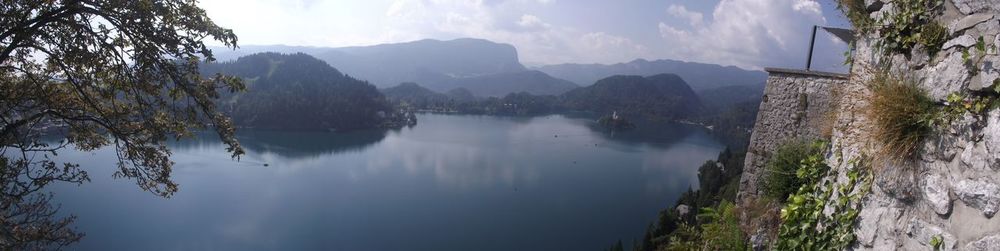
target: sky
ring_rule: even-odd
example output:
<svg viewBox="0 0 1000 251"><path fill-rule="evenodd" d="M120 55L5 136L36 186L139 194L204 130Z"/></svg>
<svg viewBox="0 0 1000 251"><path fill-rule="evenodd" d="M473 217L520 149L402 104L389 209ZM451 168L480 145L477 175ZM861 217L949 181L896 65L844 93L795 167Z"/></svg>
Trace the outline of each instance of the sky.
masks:
<svg viewBox="0 0 1000 251"><path fill-rule="evenodd" d="M669 59L737 66L748 69L770 67L804 68L812 26L850 27L833 0L491 0L201 0L199 4L218 25L235 30L241 45L271 45L275 44L326 47L358 46L432 39L479 38L515 45L522 63L531 66L565 63L618 63L639 59ZM817 47L813 68L833 71L842 70L843 54L848 46L821 31L817 36Z"/></svg>

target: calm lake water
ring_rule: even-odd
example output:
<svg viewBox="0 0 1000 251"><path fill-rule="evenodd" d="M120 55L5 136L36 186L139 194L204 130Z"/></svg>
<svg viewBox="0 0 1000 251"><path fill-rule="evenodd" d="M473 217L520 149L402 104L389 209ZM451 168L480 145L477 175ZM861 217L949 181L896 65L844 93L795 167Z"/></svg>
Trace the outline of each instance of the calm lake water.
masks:
<svg viewBox="0 0 1000 251"><path fill-rule="evenodd" d="M673 203L689 186L696 186L697 167L721 152L722 146L700 128L675 124L640 123L638 131L613 135L597 129L591 119L560 115L525 118L420 114L417 126L399 130L354 132L350 133L241 131L238 136L248 153L239 161L232 160L219 142L208 137L171 144L175 165L173 175L181 190L170 198L161 198L140 190L132 180L112 179L114 155L111 151L82 152L60 151L59 159L81 163L93 180L80 186L64 184L50 185L63 212L78 215L76 227L87 236L69 249L98 250L596 250L608 247L620 238L626 243L641 236L659 210Z"/></svg>

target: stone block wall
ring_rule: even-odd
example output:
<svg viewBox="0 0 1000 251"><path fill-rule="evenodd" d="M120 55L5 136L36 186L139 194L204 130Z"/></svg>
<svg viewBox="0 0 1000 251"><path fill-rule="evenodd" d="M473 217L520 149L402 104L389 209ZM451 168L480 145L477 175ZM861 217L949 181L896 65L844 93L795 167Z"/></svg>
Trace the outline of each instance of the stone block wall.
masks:
<svg viewBox="0 0 1000 251"><path fill-rule="evenodd" d="M775 149L787 141L799 139L813 139L822 137L825 129L832 125L831 110L835 87L846 84L848 75L822 72L772 68L766 68L769 75L751 138L740 183L740 199L756 197L760 194L761 182L764 166Z"/></svg>
<svg viewBox="0 0 1000 251"><path fill-rule="evenodd" d="M967 114L952 124L936 128L911 160L900 164L872 162L869 167L849 161L873 156L877 144L871 137L872 126L867 109L870 92L866 83L873 76L879 62L886 63L894 72L911 78L934 99L942 100L952 93L975 93L987 87L1000 76L1000 0L944 0L944 10L935 20L948 29L948 40L934 56L919 44L908 55L883 55L876 46L880 40L877 34L869 34L858 38L850 80L840 76L811 76L802 72L772 69L751 141L740 186L740 199L759 195L763 165L777 146L790 139L822 136L825 125L813 121L829 121L821 116L831 109L835 112L829 137L832 148L826 160L834 171L826 180L843 184L847 179L844 173L855 168L871 168L874 174L870 192L860 202L860 212L854 226L857 239L852 249L863 250L932 250L932 239L943 239L942 250L1000 250L1000 217L995 216L1000 209L1000 107L980 116ZM893 0L865 0L870 16L887 23L892 20L878 18L896 12ZM989 52L980 64L969 66L962 53L972 47L981 36Z"/></svg>
<svg viewBox="0 0 1000 251"><path fill-rule="evenodd" d="M948 126L939 127L928 137L913 159L903 164L873 163L875 178L871 193L864 198L855 231L857 237L856 250L931 250L931 238L943 239L942 250L1000 250L1000 217L994 216L1000 207L1000 110L995 109L982 116L968 114ZM944 11L936 21L948 28L948 40L936 55L928 56L924 48L915 47L910 56L892 55L890 64L894 72L910 75L933 98L942 100L952 93L973 93L991 85L993 80L1000 78L1000 57L996 53L1000 47L1000 0L945 0ZM841 114L833 138L835 152L846 155L869 151L872 142L865 135L867 116L860 112L850 111ZM857 47L854 77L847 88L855 90L857 94L848 95L840 102L862 107L866 105L864 80L873 74L866 70L878 60L875 43L880 40L876 35L860 38ZM983 37L988 51L981 64L969 66L963 58L963 51L973 47L979 37ZM892 0L866 0L879 8L872 8L871 16L880 16L893 11ZM852 168L845 163L831 165L836 169ZM970 67L976 67L974 74Z"/></svg>

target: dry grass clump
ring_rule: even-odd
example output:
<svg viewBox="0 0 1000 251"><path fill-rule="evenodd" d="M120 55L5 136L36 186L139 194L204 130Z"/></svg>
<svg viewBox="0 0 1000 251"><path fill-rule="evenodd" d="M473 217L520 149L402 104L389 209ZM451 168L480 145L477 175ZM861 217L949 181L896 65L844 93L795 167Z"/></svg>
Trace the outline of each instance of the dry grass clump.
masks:
<svg viewBox="0 0 1000 251"><path fill-rule="evenodd" d="M741 219L740 228L747 236L751 236L755 234L764 234L766 240L775 240L778 235L778 229L781 223L780 214L781 204L775 200L765 197L751 198L743 200L737 208Z"/></svg>
<svg viewBox="0 0 1000 251"><path fill-rule="evenodd" d="M932 132L934 119L937 115L936 102L928 96L926 91L917 86L911 78L892 74L887 71L882 71L875 74L869 85L871 92L867 114L872 123L872 138L875 144L878 158L890 162L898 163L912 157L921 145L924 139Z"/></svg>

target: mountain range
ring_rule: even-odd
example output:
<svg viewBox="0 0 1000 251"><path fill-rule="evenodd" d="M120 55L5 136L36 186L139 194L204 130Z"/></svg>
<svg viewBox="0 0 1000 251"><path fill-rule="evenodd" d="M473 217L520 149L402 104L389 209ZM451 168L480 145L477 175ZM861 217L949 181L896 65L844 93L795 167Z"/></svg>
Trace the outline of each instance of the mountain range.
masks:
<svg viewBox="0 0 1000 251"><path fill-rule="evenodd" d="M697 63L663 59L651 61L641 59L637 59L626 63L608 64L564 64L550 65L533 68L558 78L566 79L582 86L586 86L606 77L614 75L632 75L647 76L665 73L675 74L683 78L696 91L704 90L726 86L741 85L754 85L766 82L767 74L762 71L747 70L732 66L723 66L712 64Z"/></svg>
<svg viewBox="0 0 1000 251"><path fill-rule="evenodd" d="M324 61L333 67L355 77L366 80L380 88L390 87L405 82L414 82L438 92L444 92L459 87L464 87L477 96L501 96L509 93L529 90L536 94L558 94L574 87L571 82L554 78L537 72L528 71L519 61L516 49L508 44L495 43L487 40L466 38L444 41L428 39L411 42L350 47L310 47L277 45L269 46L243 46L236 50L216 49L216 58L220 61L233 60L242 56L260 52L305 53ZM508 83L515 87L507 88L501 83ZM500 83L484 86L483 82ZM529 89L521 89L516 86L529 87Z"/></svg>
<svg viewBox="0 0 1000 251"><path fill-rule="evenodd" d="M616 75L599 80L593 85L576 88L561 95L535 95L524 92L512 93L500 97L478 98L469 97L462 99L461 88L447 94L438 93L414 83L405 83L381 90L391 103L411 108L464 113L505 115L534 115L569 110L593 112L599 114L610 114L614 112L624 115L671 119L684 119L695 118L706 109L695 92L679 76L672 74L660 74L646 77L638 76ZM721 95L726 95L723 90Z"/></svg>
<svg viewBox="0 0 1000 251"><path fill-rule="evenodd" d="M750 85L765 82L766 76L765 72L745 70L736 67L668 60L649 61L640 59L625 63L607 65L599 64L562 64L528 68L520 63L517 50L514 46L481 39L464 38L444 41L429 39L410 42L348 47L316 47L273 45L250 45L231 50L219 47L212 48L218 61L231 61L243 56L261 52L304 53L317 58L351 77L366 80L377 87L386 88L405 82L412 82L437 92L447 92L457 88L464 88L475 96L486 97L500 97L512 93L525 92L536 95L559 95L580 86L592 85L598 80L615 75L628 75L649 76L664 73L670 73L678 75L697 91L732 85Z"/></svg>
<svg viewBox="0 0 1000 251"><path fill-rule="evenodd" d="M390 88L378 89L368 82L344 74L324 61L303 53L287 54L269 52L249 55L231 61L203 64L201 70L207 75L219 73L241 77L246 81L248 92L224 95L219 102L221 110L227 112L238 126L267 129L320 130L330 129L347 130L390 126L397 124L398 108L410 108L476 114L521 115L541 114L569 110L587 111L602 114L618 113L623 115L675 119L697 119L706 114L715 114L736 103L758 99L763 86L729 86L696 92L677 74L659 74L647 76L616 75L597 80L594 84L580 87L566 81L552 78L542 72L529 70L511 73L510 76L528 75L524 78L538 78L564 85L560 86L523 85L526 81L516 81L512 84L484 76L469 78L477 80L466 83L447 82L449 91L442 93L412 82L405 82ZM526 91L504 93L495 86L512 86L522 90L530 90L540 94L533 94ZM476 97L475 92L497 94Z"/></svg>

